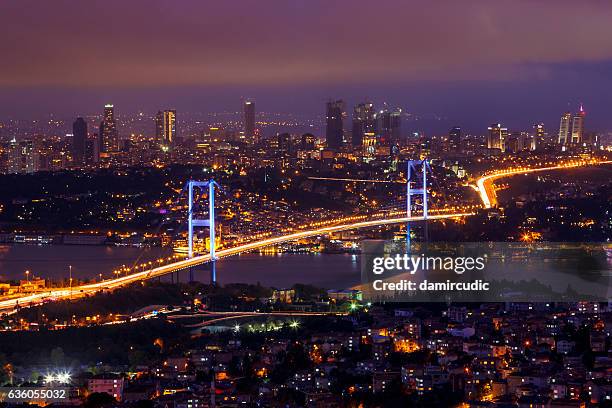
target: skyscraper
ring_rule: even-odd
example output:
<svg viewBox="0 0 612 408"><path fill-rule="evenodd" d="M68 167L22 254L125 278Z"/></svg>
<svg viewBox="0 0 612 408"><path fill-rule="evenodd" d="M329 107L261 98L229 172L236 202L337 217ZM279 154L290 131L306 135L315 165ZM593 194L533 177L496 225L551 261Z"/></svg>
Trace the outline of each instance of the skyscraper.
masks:
<svg viewBox="0 0 612 408"><path fill-rule="evenodd" d="M508 129L497 123L492 125L488 127L487 144L487 149L498 149L504 152L505 150L505 143L508 137Z"/></svg>
<svg viewBox="0 0 612 408"><path fill-rule="evenodd" d="M341 99L336 101L328 101L326 107L326 140L328 148L336 149L341 147L343 143L343 127L344 103Z"/></svg>
<svg viewBox="0 0 612 408"><path fill-rule="evenodd" d="M166 110L162 111L158 111L155 119L156 131L156 139L157 143L161 146L170 147L176 140L177 133L176 122L176 110Z"/></svg>
<svg viewBox="0 0 612 408"><path fill-rule="evenodd" d="M581 104L578 112L573 115L572 120L571 143L575 145L580 144L584 137L584 122L586 113L583 108L583 105Z"/></svg>
<svg viewBox="0 0 612 408"><path fill-rule="evenodd" d="M73 162L76 164L85 164L87 141L87 123L82 117L78 117L73 124L73 149L72 147Z"/></svg>
<svg viewBox="0 0 612 408"><path fill-rule="evenodd" d="M449 132L449 146L451 150L456 151L460 150L461 144L461 128L459 127L453 127Z"/></svg>
<svg viewBox="0 0 612 408"><path fill-rule="evenodd" d="M531 143L529 135L527 132L511 132L507 137L504 144L504 151L508 152L517 153L523 151L531 150Z"/></svg>
<svg viewBox="0 0 612 408"><path fill-rule="evenodd" d="M376 112L373 103L369 102L361 103L354 107L352 127L352 134L351 141L353 147L361 147L363 143L363 138L365 133L376 133Z"/></svg>
<svg viewBox="0 0 612 408"><path fill-rule="evenodd" d="M250 143L254 142L255 136L255 102L248 100L246 100L243 105L244 121L244 134L246 141Z"/></svg>
<svg viewBox="0 0 612 408"><path fill-rule="evenodd" d="M116 152L119 150L119 141L117 127L114 115L114 106L111 104L105 104L103 119L100 125L100 150L105 153Z"/></svg>
<svg viewBox="0 0 612 408"><path fill-rule="evenodd" d="M158 146L161 145L164 138L163 135L164 131L163 120L164 118L163 111L158 111L156 115L155 116L155 141Z"/></svg>
<svg viewBox="0 0 612 408"><path fill-rule="evenodd" d="M390 109L386 106L377 114L377 131L380 137L382 145L386 146L397 145L401 144L401 108Z"/></svg>
<svg viewBox="0 0 612 408"><path fill-rule="evenodd" d="M542 149L545 144L547 137L546 131L543 123L539 123L534 125L534 136L531 142L531 150Z"/></svg>
<svg viewBox="0 0 612 408"><path fill-rule="evenodd" d="M582 103L579 108L579 111L572 115L571 112L566 112L562 115L560 123L558 142L561 145L566 145L571 144L576 145L581 143L584 138L584 124L586 113L584 110Z"/></svg>
<svg viewBox="0 0 612 408"><path fill-rule="evenodd" d="M566 145L568 144L571 126L571 112L565 112L561 118L558 136L558 143L562 145Z"/></svg>
<svg viewBox="0 0 612 408"><path fill-rule="evenodd" d="M274 143L277 150L281 153L287 153L291 151L292 144L291 141L291 136L288 132L284 132L282 133L278 133L276 136Z"/></svg>

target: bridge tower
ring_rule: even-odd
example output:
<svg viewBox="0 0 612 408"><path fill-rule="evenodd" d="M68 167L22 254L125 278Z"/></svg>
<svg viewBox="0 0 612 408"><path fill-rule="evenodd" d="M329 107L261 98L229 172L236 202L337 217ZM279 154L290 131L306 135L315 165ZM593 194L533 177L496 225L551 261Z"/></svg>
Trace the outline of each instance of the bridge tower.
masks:
<svg viewBox="0 0 612 408"><path fill-rule="evenodd" d="M216 266L215 245L215 206L214 202L215 194L215 187L221 187L212 179L208 181L199 181L189 180L187 184L188 192L188 257L192 259L194 255L193 248L193 235L194 227L208 227L209 231L211 266L211 283L216 285ZM200 219L194 218L194 193L199 189L205 189L208 188L208 193L209 215L208 219ZM190 268L190 280L193 281L193 270Z"/></svg>
<svg viewBox="0 0 612 408"><path fill-rule="evenodd" d="M427 173L432 171L427 159L423 160L408 160L406 177L407 181L406 199L407 209L407 216L409 219L412 215L412 197L415 195L422 196L423 217L426 224L428 216ZM411 244L410 232L411 232L409 220L406 225L406 248L409 253ZM412 187L412 175L415 174L417 178L415 188ZM421 176L420 184L418 179L419 174ZM417 188L419 183L421 187Z"/></svg>

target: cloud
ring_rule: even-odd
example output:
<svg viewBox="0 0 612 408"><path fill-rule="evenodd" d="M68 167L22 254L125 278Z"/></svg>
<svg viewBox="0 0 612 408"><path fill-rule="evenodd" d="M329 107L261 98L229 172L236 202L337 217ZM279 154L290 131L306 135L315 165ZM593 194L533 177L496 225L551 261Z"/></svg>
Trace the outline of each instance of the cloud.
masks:
<svg viewBox="0 0 612 408"><path fill-rule="evenodd" d="M196 0L168 1L154 0L59 1L5 0L0 15L2 61L0 65L0 86L90 86L263 85L323 83L358 83L362 81L465 80L519 80L550 76L545 66L556 63L604 61L612 57L612 3L597 1L577 1L471 0L467 1L389 0L334 0L202 1Z"/></svg>

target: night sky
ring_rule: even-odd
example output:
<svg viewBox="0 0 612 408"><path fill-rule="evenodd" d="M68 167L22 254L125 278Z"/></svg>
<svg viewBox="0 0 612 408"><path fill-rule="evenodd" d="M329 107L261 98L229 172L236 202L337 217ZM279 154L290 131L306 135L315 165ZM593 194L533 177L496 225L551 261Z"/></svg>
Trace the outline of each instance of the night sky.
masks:
<svg viewBox="0 0 612 408"><path fill-rule="evenodd" d="M0 118L29 118L48 113L71 116L98 113L105 102L113 102L119 112L154 111L167 106L183 111L239 111L241 96L255 98L259 110L322 115L327 98L344 98L349 105L365 99L397 105L408 111L429 117L436 115L446 118L443 126L453 123L476 131L497 120L515 129L542 120L552 129L557 127L561 112L584 102L590 130L612 130L612 1L543 0L539 1L469 0L461 1L403 0L329 0L159 1L151 0L61 1L2 0L0 7Z"/></svg>

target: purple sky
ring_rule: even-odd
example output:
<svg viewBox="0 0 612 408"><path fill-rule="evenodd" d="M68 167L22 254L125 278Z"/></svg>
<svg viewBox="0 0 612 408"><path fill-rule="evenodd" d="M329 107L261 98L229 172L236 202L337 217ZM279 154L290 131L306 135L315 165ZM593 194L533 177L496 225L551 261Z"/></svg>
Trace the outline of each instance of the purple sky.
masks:
<svg viewBox="0 0 612 408"><path fill-rule="evenodd" d="M104 1L60 0L3 0L0 9L0 118L25 118L50 112L70 116L101 111L101 104L113 101L120 112L150 111L169 106L185 111L239 110L240 96L254 97L259 110L313 113L322 113L326 98L345 98L350 104L367 97L379 103L385 101L421 115L442 115L452 123L476 130L498 120L512 127L527 126L534 121L544 121L553 129L562 111L583 101L588 113L589 126L595 129L612 129L612 2L582 0L461 0L438 1L424 0L264 0L221 1L183 0L108 0Z"/></svg>

